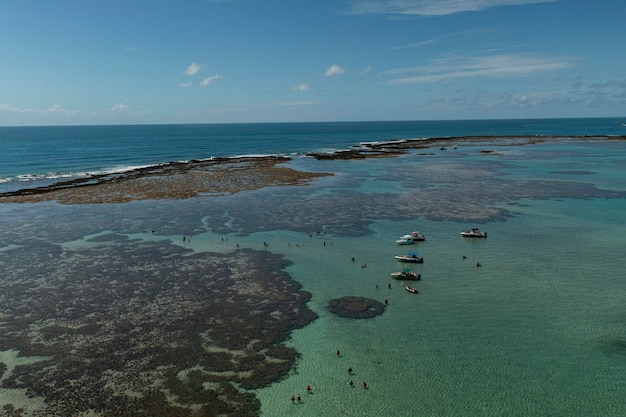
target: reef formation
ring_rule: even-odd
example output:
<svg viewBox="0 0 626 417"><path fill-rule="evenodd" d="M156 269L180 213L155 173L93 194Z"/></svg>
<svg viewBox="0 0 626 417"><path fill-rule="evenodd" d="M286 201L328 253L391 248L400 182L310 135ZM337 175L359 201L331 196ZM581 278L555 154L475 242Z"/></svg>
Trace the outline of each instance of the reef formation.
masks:
<svg viewBox="0 0 626 417"><path fill-rule="evenodd" d="M363 319L375 317L382 314L385 309L385 305L382 303L376 300L364 297L354 296L345 296L340 298L330 300L328 304L329 311L338 316L357 319Z"/></svg>
<svg viewBox="0 0 626 417"><path fill-rule="evenodd" d="M88 415L119 416L258 416L260 402L250 390L264 386L285 376L293 367L298 352L284 344L292 329L305 326L317 317L306 305L311 296L282 270L288 263L281 257L264 251L240 250L234 254L198 253L163 242L138 243L112 235L108 245L101 237L94 248L73 250L46 243L15 248L0 253L0 262L8 273L1 275L0 352L19 352L18 365L0 363L1 389L23 400L3 404L5 415L68 416ZM20 403L41 404L41 408L22 415ZM30 268L21 268L12 260L30 258Z"/></svg>
<svg viewBox="0 0 626 417"><path fill-rule="evenodd" d="M301 172L279 165L289 161L287 157L267 156L260 157L219 158L181 162L173 162L130 170L124 172L100 174L61 181L45 186L0 193L0 203L30 203L54 200L62 204L84 204L121 203L140 200L185 199L207 194L216 195L227 195L242 191L259 189L265 187L276 186L303 185L315 178L332 175L327 173Z"/></svg>

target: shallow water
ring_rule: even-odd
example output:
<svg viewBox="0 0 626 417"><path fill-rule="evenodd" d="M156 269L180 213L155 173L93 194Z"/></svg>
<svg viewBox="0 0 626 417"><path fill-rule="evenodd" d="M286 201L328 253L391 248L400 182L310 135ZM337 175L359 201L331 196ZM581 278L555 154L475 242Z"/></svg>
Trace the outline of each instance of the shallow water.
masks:
<svg viewBox="0 0 626 417"><path fill-rule="evenodd" d="M260 399L262 415L466 416L626 415L623 391L626 381L626 282L623 277L626 236L623 215L626 209L625 150L623 143L575 143L514 147L492 147L493 153L480 153L483 147L471 146L424 155L410 154L397 158L350 161L296 160L293 166L338 174L307 187L280 187L223 197L96 206L0 205L0 261L4 267L19 247L56 257L60 250L81 253L103 249L115 253L115 247L136 248L138 255L151 244L179 260L190 254L236 254L237 246L282 255L292 263L284 269L313 296L307 305L320 317L305 328L294 330L287 344L301 354L288 377L253 392ZM376 318L359 320L336 317L327 311L328 300L346 295L364 296L388 303L386 311ZM408 293L401 282L389 279L389 273L403 268L392 257L410 250L416 250L426 261L412 268L422 274L418 295ZM0 390L0 403L39 408L42 401L6 387ZM393 240L413 230L420 230L428 239L410 247L398 247ZM463 239L458 233L473 226L489 231L487 239ZM26 277L33 274L31 259L13 259L10 263ZM3 344L2 361L10 362L12 348ZM290 396L302 394L302 403L292 404Z"/></svg>
<svg viewBox="0 0 626 417"><path fill-rule="evenodd" d="M476 224L455 221L405 220L380 220L370 225L370 235L332 240L334 246L308 245L306 252L288 252L287 257L295 262L287 271L314 295L310 305L321 317L309 327L294 332L291 344L303 354L293 376L259 392L265 415L386 415L463 416L624 415L626 406L622 398L626 367L626 283L623 279L625 238L623 218L626 202L623 197L614 199L587 199L585 189L581 199L510 199L504 190L500 205L510 216L479 224L488 234L488 239L464 239L458 232ZM623 191L624 149L578 146L555 159L551 152L564 152L563 147L553 146L542 149L520 148L495 158L495 163L506 163L503 179L577 181ZM409 294L398 281L389 280L388 273L399 268L392 256L406 251L392 243L397 237L412 230L421 230L428 240L414 245L426 262L413 268L424 277L417 285L420 295ZM384 316L362 321L335 317L326 311L327 300L342 295L360 295L390 302ZM552 173L582 166L593 174L571 175ZM295 405L288 399L293 394L303 393L303 403ZM311 384L314 394L305 396L305 385ZM359 386L364 380L369 384L367 390ZM357 387L348 386L351 379Z"/></svg>
<svg viewBox="0 0 626 417"><path fill-rule="evenodd" d="M618 211L609 203L569 202L583 212L594 210L601 220L585 221L585 226L573 231L570 222L586 220L558 216L559 222L549 214L559 209L555 203L531 202L524 214L503 223L485 224L490 236L484 240L468 240L457 236L464 224L418 221L428 240L419 244L419 254L425 257L425 264L414 268L423 275L417 296L407 293L398 282L387 279L388 272L398 268L390 258L398 249L393 246L389 223L373 225L374 235L388 235L386 241L362 238L357 242L336 242L332 250L342 253L338 258L316 250L330 266L322 269L311 255L308 260L299 257L288 271L315 295L310 305L322 317L310 326L294 333L292 343L303 355L296 375L261 392L264 415L321 415L343 415L407 415L418 408L421 415L621 415L625 408L618 394L623 387L626 356L624 349L624 297L626 286L621 278L624 237L609 231L604 222ZM325 300L342 294L357 294L390 301L385 315L368 321L334 318L325 313ZM307 384L314 386L315 395L305 397L305 403L294 412L288 395L302 391ZM350 264L348 256L357 252L367 261L367 271ZM349 379L370 384L367 390L347 386ZM568 234L590 233L591 239L570 238ZM355 368L355 376L346 372L348 366ZM338 359L333 354L338 348L343 353ZM391 291L386 288L387 282L392 282Z"/></svg>

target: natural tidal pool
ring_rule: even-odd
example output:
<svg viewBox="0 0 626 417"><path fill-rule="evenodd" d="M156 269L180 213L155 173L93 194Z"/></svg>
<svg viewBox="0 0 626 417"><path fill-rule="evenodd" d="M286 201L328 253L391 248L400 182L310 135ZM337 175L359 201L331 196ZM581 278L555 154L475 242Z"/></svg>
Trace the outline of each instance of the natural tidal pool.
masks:
<svg viewBox="0 0 626 417"><path fill-rule="evenodd" d="M517 146L474 142L452 149L415 150L388 158L338 159L301 158L287 163L294 170L335 174L331 176L304 176L306 181L268 184L234 192L100 204L61 204L51 201L0 204L0 401L5 415L145 416L286 415L398 415L463 416L619 415L626 413L621 393L626 381L626 285L622 277L626 236L622 219L626 204L624 143L582 142ZM422 275L416 295L406 292L406 283L389 277L403 267L392 256L415 250L426 260L410 267ZM359 319L337 316L328 306L335 299L358 301L347 309L367 311L376 307L378 314ZM395 239L415 229L425 234L426 240L407 247L396 246ZM489 231L486 239L463 239L458 233L473 226Z"/></svg>

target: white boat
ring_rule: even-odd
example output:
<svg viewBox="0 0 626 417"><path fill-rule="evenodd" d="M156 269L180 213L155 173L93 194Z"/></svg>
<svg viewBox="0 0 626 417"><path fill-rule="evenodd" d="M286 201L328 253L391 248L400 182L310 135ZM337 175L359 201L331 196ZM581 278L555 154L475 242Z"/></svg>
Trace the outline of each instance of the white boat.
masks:
<svg viewBox="0 0 626 417"><path fill-rule="evenodd" d="M473 229L461 232L461 235L465 237L475 237L486 238L487 236L487 232L482 231L477 228L473 228Z"/></svg>
<svg viewBox="0 0 626 417"><path fill-rule="evenodd" d="M405 245L412 244L418 241L423 241L425 240L425 236L424 236L418 231L414 231L410 234L404 235L399 239L395 242L401 245Z"/></svg>
<svg viewBox="0 0 626 417"><path fill-rule="evenodd" d="M421 274L417 274L413 272L410 269L406 268L399 272L394 272L390 274L392 278L396 279L405 280L421 280Z"/></svg>
<svg viewBox="0 0 626 417"><path fill-rule="evenodd" d="M413 244L416 242L412 239L411 235L405 235L396 240L397 245L398 244L401 245L406 245Z"/></svg>
<svg viewBox="0 0 626 417"><path fill-rule="evenodd" d="M395 259L403 262L418 263L423 263L423 257L419 257L418 253L416 252L410 252L406 255L398 255L394 257Z"/></svg>
<svg viewBox="0 0 626 417"><path fill-rule="evenodd" d="M415 287L409 286L405 286L406 290L412 293L417 294L419 293L417 289Z"/></svg>

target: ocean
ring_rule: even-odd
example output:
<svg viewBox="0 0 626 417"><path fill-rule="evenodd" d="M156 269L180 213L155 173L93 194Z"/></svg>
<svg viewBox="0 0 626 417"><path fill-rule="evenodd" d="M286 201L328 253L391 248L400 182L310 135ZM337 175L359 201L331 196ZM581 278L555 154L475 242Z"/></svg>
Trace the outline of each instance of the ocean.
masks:
<svg viewBox="0 0 626 417"><path fill-rule="evenodd" d="M567 136L624 136L622 119L592 119L146 126L42 127L0 128L0 193L93 173L118 171L175 161L246 155L288 155L295 169L335 173L302 186L274 187L228 195L117 204L65 205L54 203L0 204L0 303L0 405L35 416L60 415L70 409L80 416L141 415L385 416L626 416L626 281L623 274L626 263L626 141L605 139L575 140ZM318 318L303 326L278 301L267 322L234 321L221 329L241 338L256 334L241 347L230 350L216 343L216 330L226 319L219 311L234 308L210 283L212 278L238 269L256 271L254 276L275 279L279 269L311 296L305 303ZM442 149L417 149L396 157L358 160L320 160L304 157L308 152L342 150L364 143L418 138L420 137L563 135L559 140L520 146L486 140ZM386 305L382 315L365 319L342 318L329 311L329 300L346 296L364 297ZM281 345L296 353L295 360L281 377L255 388L229 380L285 362ZM420 294L406 292L407 282L390 279L390 273L404 268L393 257L416 250L425 262L411 266L423 279L412 283ZM255 352L255 343L276 323L287 321L287 329L270 347ZM205 393L218 386L233 396L218 409L202 408ZM418 229L427 239L405 248L394 240ZM489 232L486 239L463 239L459 232L475 227ZM139 398L152 398L153 410L133 409ZM249 369L237 359L251 350L256 355ZM213 297L221 303L210 311Z"/></svg>
<svg viewBox="0 0 626 417"><path fill-rule="evenodd" d="M340 150L364 143L420 138L476 135L622 135L626 129L621 125L622 119L540 119L518 120L366 122L232 124L197 125L85 126L36 127L0 127L0 193L33 185L43 185L63 179L107 172L120 172L134 168L175 161L247 155L287 155L296 156L311 152Z"/></svg>

